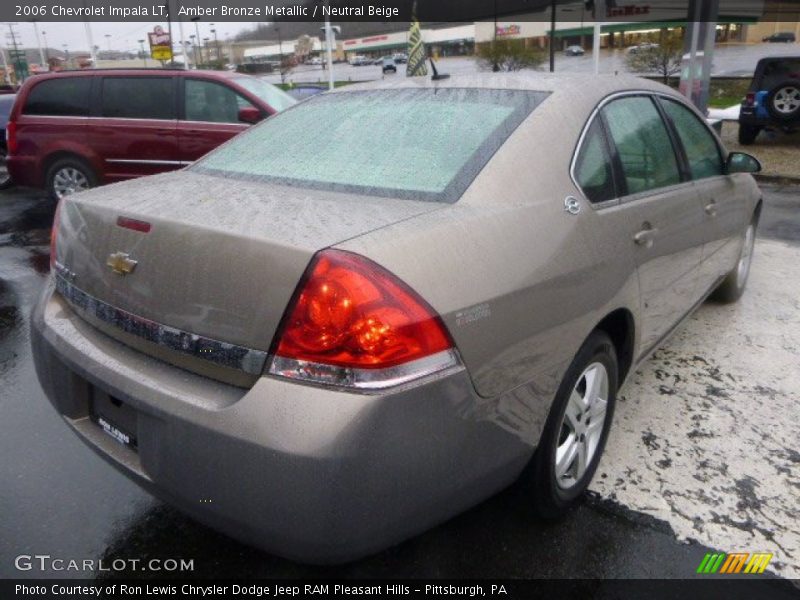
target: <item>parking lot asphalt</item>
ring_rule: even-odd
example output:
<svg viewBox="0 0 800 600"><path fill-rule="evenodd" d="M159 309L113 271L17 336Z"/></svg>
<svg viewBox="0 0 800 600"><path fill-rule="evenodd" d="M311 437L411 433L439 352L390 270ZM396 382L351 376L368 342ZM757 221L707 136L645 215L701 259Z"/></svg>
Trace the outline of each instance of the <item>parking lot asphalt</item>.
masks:
<svg viewBox="0 0 800 600"><path fill-rule="evenodd" d="M270 556L214 532L150 497L83 446L68 430L46 400L35 377L29 349L28 315L48 270L48 242L53 204L28 190L0 191L0 482L0 577L95 577L98 572L17 571L13 559L20 554L43 554L70 559L181 558L194 560L196 577L509 577L692 578L706 551L773 552L770 572L781 577L800 578L800 457L797 445L800 332L800 187L764 187L765 204L749 288L739 305L705 304L633 377L622 391L609 444L587 501L562 521L546 522L533 517L520 490L513 487L427 533L374 556L341 567L311 567ZM100 576L154 576L152 572L101 573Z"/></svg>
<svg viewBox="0 0 800 600"><path fill-rule="evenodd" d="M712 76L752 76L757 62L762 58L770 56L800 54L800 45L779 43L737 44L719 44L714 50ZM339 81L370 81L384 78L405 77L405 65L398 65L398 73L383 75L381 66L375 65L355 67L346 63L334 64L334 78ZM561 52L556 53L555 73L592 74L594 62L590 50L582 56L568 56ZM440 71L455 75L466 75L474 73L481 68L480 62L473 57L444 57L437 62ZM600 74L627 73L626 60L627 49L602 49L600 57ZM327 82L328 74L321 66L301 65L285 76L285 82L306 83ZM281 83L281 75L276 73L264 76L263 79L271 83ZM549 65L546 60L540 69L547 70Z"/></svg>

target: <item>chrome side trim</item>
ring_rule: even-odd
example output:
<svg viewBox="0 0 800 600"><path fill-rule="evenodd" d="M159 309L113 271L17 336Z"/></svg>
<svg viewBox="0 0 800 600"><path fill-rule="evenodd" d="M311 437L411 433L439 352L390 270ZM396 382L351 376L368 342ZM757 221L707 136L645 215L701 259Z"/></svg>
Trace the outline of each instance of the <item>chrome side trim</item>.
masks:
<svg viewBox="0 0 800 600"><path fill-rule="evenodd" d="M149 320L108 304L86 293L71 283L61 274L64 269L63 265L57 264L55 277L56 289L61 295L76 311L100 320L122 331L176 352L210 362L222 366L239 370L251 375L262 375L267 360L267 352L261 351L223 342L174 328Z"/></svg>
<svg viewBox="0 0 800 600"><path fill-rule="evenodd" d="M130 159L106 159L107 163L136 164L159 165L182 166L187 166L193 163L185 161L161 160L131 159Z"/></svg>

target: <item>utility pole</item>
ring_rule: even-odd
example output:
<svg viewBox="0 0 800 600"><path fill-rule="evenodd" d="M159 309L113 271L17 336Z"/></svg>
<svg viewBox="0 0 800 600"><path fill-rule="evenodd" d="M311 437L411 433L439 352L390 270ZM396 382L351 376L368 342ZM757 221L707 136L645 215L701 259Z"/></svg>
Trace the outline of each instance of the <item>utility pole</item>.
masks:
<svg viewBox="0 0 800 600"><path fill-rule="evenodd" d="M0 48L0 57L2 60L4 71L4 79L6 84L10 85L11 83L10 75L9 70L9 66L6 58L5 51L1 46Z"/></svg>
<svg viewBox="0 0 800 600"><path fill-rule="evenodd" d="M18 84L24 80L25 70L23 66L23 63L20 57L20 52L16 39L17 33L14 29L15 23L10 22L7 23L9 30L8 38L10 38L13 48L12 62L14 65L16 79Z"/></svg>

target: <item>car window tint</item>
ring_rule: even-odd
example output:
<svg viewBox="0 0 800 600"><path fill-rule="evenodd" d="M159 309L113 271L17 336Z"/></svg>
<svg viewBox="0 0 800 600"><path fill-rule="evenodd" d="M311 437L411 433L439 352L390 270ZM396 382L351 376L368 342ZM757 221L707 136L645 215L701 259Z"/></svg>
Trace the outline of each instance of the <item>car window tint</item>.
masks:
<svg viewBox="0 0 800 600"><path fill-rule="evenodd" d="M107 77L103 79L102 94L102 116L113 118L151 119L168 120L176 119L174 92L174 80L170 77Z"/></svg>
<svg viewBox="0 0 800 600"><path fill-rule="evenodd" d="M674 124L685 151L693 179L700 179L723 174L723 164L718 145L708 128L687 108L674 101L666 100L661 103Z"/></svg>
<svg viewBox="0 0 800 600"><path fill-rule="evenodd" d="M67 116L88 116L91 81L89 77L65 77L58 79L51 79L40 82L32 88L27 98L23 112L32 115Z"/></svg>
<svg viewBox="0 0 800 600"><path fill-rule="evenodd" d="M650 97L634 96L613 101L603 109L610 135L616 147L621 162L628 194L635 194L679 183L681 179L677 160L665 125L656 107Z"/></svg>
<svg viewBox="0 0 800 600"><path fill-rule="evenodd" d="M587 197L591 202L601 202L615 198L616 194L613 178L611 163L600 120L596 118L588 130L576 162L575 176L578 183Z"/></svg>
<svg viewBox="0 0 800 600"><path fill-rule="evenodd" d="M222 123L239 123L238 113L241 108L254 107L250 102L230 88L217 82L188 79L185 82L185 119L191 121L198 121Z"/></svg>
<svg viewBox="0 0 800 600"><path fill-rule="evenodd" d="M307 188L428 201L455 202L525 118L547 97L548 93L498 89L408 89L344 92L318 95L244 133L195 164L193 169L225 177L249 179Z"/></svg>
<svg viewBox="0 0 800 600"><path fill-rule="evenodd" d="M761 84L757 87L761 90L768 90L788 79L800 79L800 58L782 58L769 61L764 67Z"/></svg>

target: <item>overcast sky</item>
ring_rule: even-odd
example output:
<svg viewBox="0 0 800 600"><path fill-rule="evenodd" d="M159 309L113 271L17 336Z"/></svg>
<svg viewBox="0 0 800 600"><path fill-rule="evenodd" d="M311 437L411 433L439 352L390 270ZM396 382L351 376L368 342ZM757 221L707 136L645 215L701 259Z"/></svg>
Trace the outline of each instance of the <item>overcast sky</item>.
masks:
<svg viewBox="0 0 800 600"><path fill-rule="evenodd" d="M95 22L90 25L94 43L103 50L111 49L120 51L138 49L138 39L147 39L146 35L157 23L166 28L166 23L106 22ZM44 22L38 23L40 34L45 31L47 47L63 51L63 45L67 44L70 51L89 50L84 23ZM222 43L228 36L232 37L240 31L254 28L254 23L232 22L220 22L215 25L218 38ZM33 48L37 47L33 24L29 22L19 22L13 27L20 35L22 46ZM0 23L0 40L5 48L10 46L7 23ZM210 23L200 21L199 26L201 39L207 37L213 40L213 35L209 33ZM189 35L195 34L194 23L184 23L184 35L189 42ZM173 32L175 41L179 40L178 24L173 23ZM106 33L112 37L106 38Z"/></svg>

